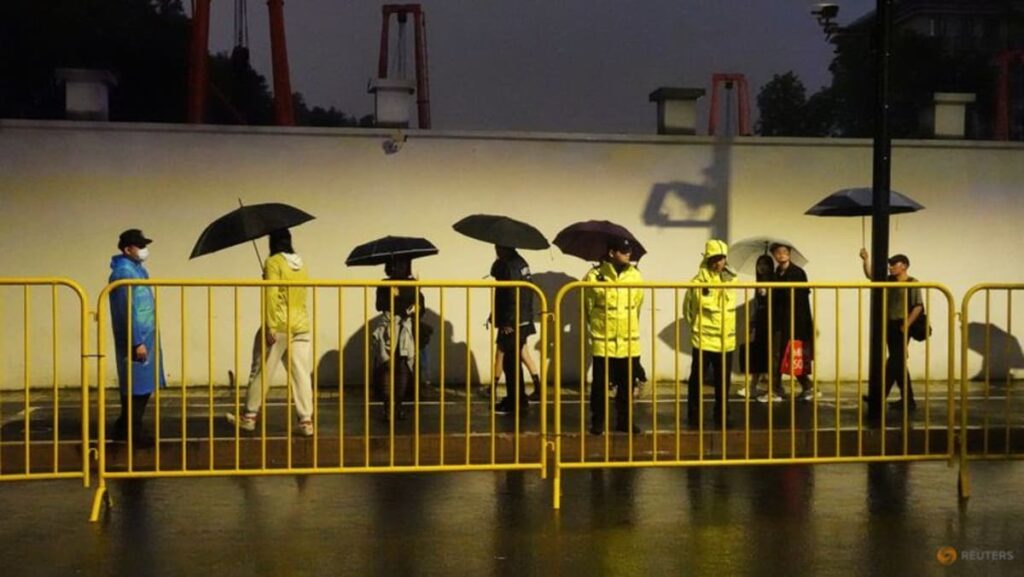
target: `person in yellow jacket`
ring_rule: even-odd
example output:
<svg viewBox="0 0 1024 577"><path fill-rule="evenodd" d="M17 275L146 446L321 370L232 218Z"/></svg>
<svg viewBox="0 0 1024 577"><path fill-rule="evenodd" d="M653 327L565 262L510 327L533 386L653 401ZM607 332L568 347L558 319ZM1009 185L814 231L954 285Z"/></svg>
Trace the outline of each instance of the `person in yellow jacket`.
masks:
<svg viewBox="0 0 1024 577"><path fill-rule="evenodd" d="M639 427L629 422L632 372L640 354L640 331L639 310L643 302L643 290L636 288L584 288L584 301L593 359L593 385L591 391L591 433L597 435L604 434L606 419L606 399L615 388L616 425L615 430L623 432L640 432ZM632 242L626 238L617 238L610 241L605 259L589 271L583 281L614 284L642 282L642 275L631 262Z"/></svg>
<svg viewBox="0 0 1024 577"><path fill-rule="evenodd" d="M258 363L259 350L255 351L256 362L247 387L245 410L238 423L239 428L253 432L265 394L265 389L272 381L279 364L284 360L290 363L290 382L293 400L299 422L296 432L303 436L313 436L313 405L311 381L312 354L309 317L307 311L307 291L305 287L292 287L273 286L265 288L265 303L263 332L266 343L264 363ZM304 281L309 279L303 260L292 248L290 231L281 228L269 235L270 253L264 264L263 279L270 281ZM234 414L228 414L229 423L234 421Z"/></svg>
<svg viewBox="0 0 1024 577"><path fill-rule="evenodd" d="M691 372L688 384L688 422L693 429L698 427L701 382L709 382L709 373L715 388L715 406L714 413L716 425L722 426L729 383L732 351L736 348L735 323L735 289L702 287L688 289L684 302L684 318L691 330L692 356ZM707 241L703 258L698 272L691 282L703 284L735 283L735 276L727 271L728 246L724 241L713 239Z"/></svg>

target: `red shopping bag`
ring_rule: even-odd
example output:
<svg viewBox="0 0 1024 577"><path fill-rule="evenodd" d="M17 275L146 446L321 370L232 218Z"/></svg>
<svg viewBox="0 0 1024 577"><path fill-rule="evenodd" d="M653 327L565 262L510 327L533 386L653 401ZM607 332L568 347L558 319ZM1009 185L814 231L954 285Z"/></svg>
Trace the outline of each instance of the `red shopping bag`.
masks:
<svg viewBox="0 0 1024 577"><path fill-rule="evenodd" d="M781 365L781 372L785 375L791 375L797 377L805 375L804 351L803 342L799 340L789 340L784 353Z"/></svg>

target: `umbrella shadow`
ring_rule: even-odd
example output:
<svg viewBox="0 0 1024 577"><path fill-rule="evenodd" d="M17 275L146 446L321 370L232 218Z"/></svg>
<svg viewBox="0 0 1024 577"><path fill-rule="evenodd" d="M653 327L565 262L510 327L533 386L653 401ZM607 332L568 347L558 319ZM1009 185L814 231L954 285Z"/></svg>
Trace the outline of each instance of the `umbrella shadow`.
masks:
<svg viewBox="0 0 1024 577"><path fill-rule="evenodd" d="M566 294L561 304L561 326L556 328L549 333L547 345L547 357L551 366L545 379L549 383L553 383L553 367L556 332L561 339L562 377L571 383L582 380L578 372L580 359L584 357L584 375L590 364L590 355L586 354L585 347L581 347L580 338L584 330L582 324L586 321L580 318L580 290L572 290ZM565 285L578 279L559 271L546 271L532 275L533 282L538 286L545 296L550 310L554 311L556 295ZM539 352L542 346L539 338L534 349Z"/></svg>
<svg viewBox="0 0 1024 577"><path fill-rule="evenodd" d="M987 375L996 382L1009 380L1024 367L1024 352L1017 338L996 325L974 322L969 322L968 327L968 348L982 355L983 359L982 367L972 380L984 380Z"/></svg>
<svg viewBox="0 0 1024 577"><path fill-rule="evenodd" d="M477 386L480 382L480 376L475 356L464 341L456 341L453 337L454 328L451 322L446 320L444 324L445 375L447 387L464 386L468 363L471 386ZM362 386L368 372L373 367L367 367L367 327L371 330L382 315L373 316L367 325L362 326L348 337L341 351L344 382L346 386ZM434 329L432 337L426 347L426 355L421 360L421 380L433 383L439 382L439 366L441 350L439 325L441 317L435 312L428 308L421 319L421 326L428 325ZM318 365L318 387L326 389L337 388L339 381L339 351L335 349L326 352L320 359Z"/></svg>
<svg viewBox="0 0 1024 577"><path fill-rule="evenodd" d="M682 181L655 182L650 191L642 215L645 225L663 228L708 228L711 238L729 239L729 196L732 137L724 136L716 140L711 164L704 169L704 182L700 184Z"/></svg>

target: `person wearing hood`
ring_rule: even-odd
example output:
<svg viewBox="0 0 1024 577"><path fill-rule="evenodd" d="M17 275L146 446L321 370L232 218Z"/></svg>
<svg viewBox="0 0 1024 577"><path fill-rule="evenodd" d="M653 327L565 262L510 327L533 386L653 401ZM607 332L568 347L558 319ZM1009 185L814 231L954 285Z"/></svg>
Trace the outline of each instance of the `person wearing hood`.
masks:
<svg viewBox="0 0 1024 577"><path fill-rule="evenodd" d="M294 404L299 421L297 431L301 436L312 436L314 431L311 379L311 346L310 323L307 311L307 291L305 287L268 286L264 288L264 304L262 333L265 343L258 346L265 354L262 363L256 363L247 387L245 409L237 425L244 431L254 431L267 388L271 384L279 364L286 360L290 365L289 377ZM302 259L293 249L289 229L279 229L269 235L270 255L264 263L263 279L267 281L307 281L309 277ZM234 422L234 414L227 414L228 422Z"/></svg>
<svg viewBox="0 0 1024 577"><path fill-rule="evenodd" d="M715 403L714 416L716 425L722 426L729 383L732 351L736 348L735 321L735 289L704 287L694 287L687 291L683 307L684 318L691 330L692 357L691 371L688 382L688 420L690 428L699 428L701 383L708 381L707 374L710 370L715 389ZM700 269L690 282L700 284L735 284L735 276L727 270L728 245L719 239L707 240Z"/></svg>
<svg viewBox="0 0 1024 577"><path fill-rule="evenodd" d="M156 329L155 299L152 287L143 285L121 286L108 294L115 347L116 366L120 388L121 413L113 427L113 439L128 440L130 424L132 442L137 446L152 446L152 440L144 434L142 425L146 406L158 383L160 387L166 387L161 351L157 347L158 337ZM143 264L149 256L148 245L153 241L145 237L141 229L129 229L121 233L118 244L119 253L111 258L109 282L128 279L149 279L149 274Z"/></svg>
<svg viewBox="0 0 1024 577"><path fill-rule="evenodd" d="M496 346L501 358L501 369L505 376L507 395L494 406L497 414L516 414L518 397L518 410L525 415L528 410L530 399L525 390L525 376L518 366L525 363L535 385L538 399L542 384L526 346L527 338L536 332L534 325L533 292L514 288L499 289L495 290L494 323L497 332ZM532 282L532 275L528 264L515 248L495 245L496 258L491 268L491 276L498 281L517 281Z"/></svg>
<svg viewBox="0 0 1024 577"><path fill-rule="evenodd" d="M644 299L643 289L634 288L600 287L584 289L584 305L591 346L593 374L590 402L591 408L591 434L602 435L606 427L606 399L615 388L616 431L640 433L640 427L630 423L632 386L631 379L640 355L640 328L639 311ZM589 271L583 280L588 282L614 284L643 282L642 275L631 262L633 242L625 238L615 238L609 242L604 260Z"/></svg>

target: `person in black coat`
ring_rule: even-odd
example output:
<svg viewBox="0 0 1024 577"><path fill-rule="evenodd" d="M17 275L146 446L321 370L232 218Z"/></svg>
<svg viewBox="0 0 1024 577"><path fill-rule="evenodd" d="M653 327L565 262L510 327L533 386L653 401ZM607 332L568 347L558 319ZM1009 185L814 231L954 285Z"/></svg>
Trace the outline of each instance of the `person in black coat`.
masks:
<svg viewBox="0 0 1024 577"><path fill-rule="evenodd" d="M773 390L758 397L759 402L780 401L784 395L783 382L790 381L790 375L782 371L783 358L792 341L800 341L803 349L803 373L794 377L801 386L801 391L797 398L804 400L811 400L818 396L809 377L812 371L815 332L810 303L810 290L806 288L780 288L771 290L772 355L774 362ZM777 264L772 282L787 283L808 282L805 270L790 261L791 247L781 244L772 244L770 251Z"/></svg>
<svg viewBox="0 0 1024 577"><path fill-rule="evenodd" d="M523 415L528 411L529 398L525 391L525 381L522 371L517 370L521 360L520 356L528 337L536 332L533 320L533 295L531 291L514 288L501 288L496 290L493 319L497 333L496 342L497 348L502 354L502 369L505 375L507 394L495 407L495 412L502 414L513 414L517 411L515 394L518 394L519 410ZM520 281L533 282L528 264L514 248L495 245L495 250L497 258L491 268L491 276L497 281ZM534 376L535 382L539 383L539 377Z"/></svg>
<svg viewBox="0 0 1024 577"><path fill-rule="evenodd" d="M769 372L769 351L768 300L767 289L759 288L755 290L751 304L748 309L748 315L751 320L749 328L750 332L747 339L748 345L748 351L740 356L740 362L743 369L749 376L749 385L745 387L740 387L736 392L738 396L755 398L758 394L758 386L763 377ZM771 282L774 276L775 261L772 256L766 253L758 257L755 267L756 273L756 282L761 283Z"/></svg>

